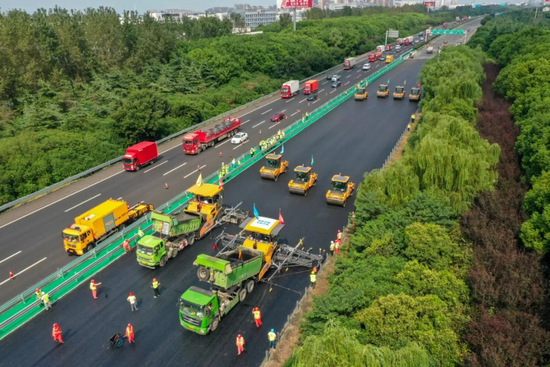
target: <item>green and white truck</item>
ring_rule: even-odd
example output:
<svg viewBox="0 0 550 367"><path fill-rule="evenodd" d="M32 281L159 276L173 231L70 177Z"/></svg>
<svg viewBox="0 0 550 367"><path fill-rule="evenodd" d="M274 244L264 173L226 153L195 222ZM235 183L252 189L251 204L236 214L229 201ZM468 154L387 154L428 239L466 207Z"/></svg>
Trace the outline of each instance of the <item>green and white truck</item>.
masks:
<svg viewBox="0 0 550 367"><path fill-rule="evenodd" d="M223 317L240 302L244 301L248 293L253 292L257 276L263 268L265 255L262 251L244 247L240 247L236 249L214 257L203 254L199 255L194 263L199 266L197 273L199 280L211 283L213 290L206 290L193 286L180 296L179 316L181 325L186 329L202 335L206 334L217 329Z"/></svg>
<svg viewBox="0 0 550 367"><path fill-rule="evenodd" d="M200 214L182 212L174 215L166 214L155 210L150 217L153 223L153 231L160 234L162 236L147 235L140 239L137 244L137 262L142 266L153 269L157 266L163 267L169 259L176 257L178 253L186 247L193 244L200 229L203 222L203 218Z"/></svg>

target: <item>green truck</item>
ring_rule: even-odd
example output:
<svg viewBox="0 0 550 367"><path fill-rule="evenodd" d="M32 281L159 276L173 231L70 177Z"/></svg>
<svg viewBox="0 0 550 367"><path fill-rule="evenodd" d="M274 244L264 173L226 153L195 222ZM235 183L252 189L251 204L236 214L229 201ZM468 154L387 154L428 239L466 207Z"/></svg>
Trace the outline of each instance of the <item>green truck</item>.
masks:
<svg viewBox="0 0 550 367"><path fill-rule="evenodd" d="M248 293L252 292L255 286L256 277L260 272L264 264L264 252L254 249L242 247L214 257L202 254L198 256L194 264L198 266L197 273L199 280L211 283L211 291L192 286L180 298L179 316L181 325L186 329L202 335L206 334L217 329L222 318L240 302L244 301Z"/></svg>
<svg viewBox="0 0 550 367"><path fill-rule="evenodd" d="M165 214L159 211L154 211L151 216L153 224L153 231L161 235L159 237L152 235L147 235L141 238L137 244L137 262L141 265L153 269L157 266L163 267L169 259L176 257L178 253L186 247L193 244L200 229L203 222L203 217L195 213L183 212L176 214Z"/></svg>

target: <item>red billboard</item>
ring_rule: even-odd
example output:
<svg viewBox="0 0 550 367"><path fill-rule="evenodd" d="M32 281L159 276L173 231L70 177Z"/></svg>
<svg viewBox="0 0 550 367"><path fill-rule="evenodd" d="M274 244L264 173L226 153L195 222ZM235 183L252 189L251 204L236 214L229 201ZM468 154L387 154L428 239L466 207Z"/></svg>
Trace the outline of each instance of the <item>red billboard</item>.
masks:
<svg viewBox="0 0 550 367"><path fill-rule="evenodd" d="M423 2L423 4L427 7L435 7L436 2L434 1L426 1L428 2Z"/></svg>
<svg viewBox="0 0 550 367"><path fill-rule="evenodd" d="M291 8L289 9L298 8L311 8L312 6L312 0L282 0L281 7L282 8Z"/></svg>

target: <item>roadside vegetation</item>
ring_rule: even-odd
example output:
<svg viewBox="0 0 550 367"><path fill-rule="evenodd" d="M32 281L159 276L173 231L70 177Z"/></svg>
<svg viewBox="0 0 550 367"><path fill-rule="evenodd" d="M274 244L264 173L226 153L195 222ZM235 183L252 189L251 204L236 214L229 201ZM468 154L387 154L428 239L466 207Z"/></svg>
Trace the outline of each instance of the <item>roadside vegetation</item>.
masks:
<svg viewBox="0 0 550 367"><path fill-rule="evenodd" d="M122 154L126 146L147 139L158 139L191 126L278 89L285 80L302 79L342 62L345 56L357 54L375 48L388 26L410 35L437 21L425 15L416 13L388 14L300 22L298 32L294 33L290 28L278 29L255 36L230 36L232 25L230 20L220 21L213 17L177 22L159 23L148 17L141 19L134 13L126 13L122 19L110 8L89 9L83 12L56 8L49 11L41 10L31 15L21 11L11 11L0 14L0 102L0 203L9 202Z"/></svg>

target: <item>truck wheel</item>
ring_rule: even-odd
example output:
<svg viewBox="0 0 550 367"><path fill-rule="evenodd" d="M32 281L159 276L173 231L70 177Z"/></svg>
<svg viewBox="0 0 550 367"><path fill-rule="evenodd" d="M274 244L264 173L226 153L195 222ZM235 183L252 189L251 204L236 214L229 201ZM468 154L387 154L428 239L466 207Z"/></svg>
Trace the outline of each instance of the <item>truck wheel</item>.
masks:
<svg viewBox="0 0 550 367"><path fill-rule="evenodd" d="M85 251L86 253L92 250L93 249L93 245L91 244L89 244L85 249Z"/></svg>
<svg viewBox="0 0 550 367"><path fill-rule="evenodd" d="M167 261L167 257L165 256L164 256L160 259L159 264L159 266L162 267L164 267Z"/></svg>
<svg viewBox="0 0 550 367"><path fill-rule="evenodd" d="M276 176L274 176L274 181L276 182L278 179L278 175Z"/></svg>
<svg viewBox="0 0 550 367"><path fill-rule="evenodd" d="M345 207L347 202L347 200L344 200L342 206L343 207Z"/></svg>
<svg viewBox="0 0 550 367"><path fill-rule="evenodd" d="M171 258L175 258L178 254L179 252L177 248L175 248L172 250L172 254Z"/></svg>
<svg viewBox="0 0 550 367"><path fill-rule="evenodd" d="M242 302L246 299L247 293L246 288L241 289L238 293L239 301Z"/></svg>
<svg viewBox="0 0 550 367"><path fill-rule="evenodd" d="M210 329L211 332L215 331L218 328L220 321L218 317L215 317L212 321Z"/></svg>
<svg viewBox="0 0 550 367"><path fill-rule="evenodd" d="M194 244L195 240L195 235L192 235L188 240L188 246L190 246Z"/></svg>
<svg viewBox="0 0 550 367"><path fill-rule="evenodd" d="M248 293L251 293L253 290L255 286L255 284L253 280L248 280L245 285L245 288Z"/></svg>
<svg viewBox="0 0 550 367"><path fill-rule="evenodd" d="M137 165L136 168L136 172L140 170L141 166L139 165Z"/></svg>
<svg viewBox="0 0 550 367"><path fill-rule="evenodd" d="M304 196L307 196L309 189L305 189L304 192Z"/></svg>
<svg viewBox="0 0 550 367"><path fill-rule="evenodd" d="M209 271L203 266L199 266L198 270L197 271L197 276L200 282L201 281L207 281L209 277Z"/></svg>

